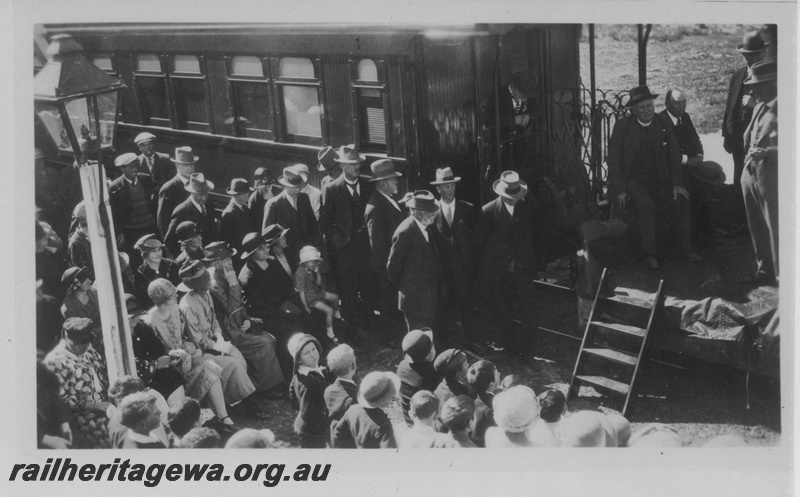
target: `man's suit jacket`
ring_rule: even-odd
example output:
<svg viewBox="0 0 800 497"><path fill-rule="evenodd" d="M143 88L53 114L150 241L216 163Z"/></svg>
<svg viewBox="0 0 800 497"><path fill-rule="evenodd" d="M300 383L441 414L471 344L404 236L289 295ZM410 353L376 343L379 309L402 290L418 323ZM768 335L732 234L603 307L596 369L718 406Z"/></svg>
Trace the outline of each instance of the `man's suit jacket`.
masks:
<svg viewBox="0 0 800 497"><path fill-rule="evenodd" d="M515 205L513 221L501 198L501 196L484 205L479 219L473 231L476 253L479 257L478 278L481 284L490 287L502 282L512 260L516 260L515 270L522 270L532 279L536 277L537 265L533 239L533 223L534 213L529 200L523 199Z"/></svg>
<svg viewBox="0 0 800 497"><path fill-rule="evenodd" d="M444 273L449 287L453 292L460 299L469 297L471 284L475 271L474 256L474 243L472 231L477 221L478 216L475 207L470 203L456 199L454 203L455 209L453 215L452 225L448 224L441 208L436 216L435 225L442 238L443 244L443 250L442 259L447 262L444 268Z"/></svg>
<svg viewBox="0 0 800 497"><path fill-rule="evenodd" d="M299 262L299 252L303 246L312 245L322 251L321 236L308 195L301 192L296 199L297 209L293 207L287 198L286 192L269 200L265 206L262 230L268 226L277 223L286 228L290 228L285 237L290 249L286 250L287 258L293 266Z"/></svg>
<svg viewBox="0 0 800 497"><path fill-rule="evenodd" d="M123 175L113 181L109 188L109 200L116 231L121 232L127 224L129 216L131 212L131 199L130 184L125 180ZM142 186L145 195L148 200L148 206L155 221L157 211L154 196L154 187L149 176L141 173L137 173L138 181Z"/></svg>
<svg viewBox="0 0 800 497"><path fill-rule="evenodd" d="M174 165L170 160L169 155L162 153L154 152L153 157L153 162L154 166L152 172L150 169L144 155L140 154L138 157L139 165L139 172L148 175L155 186L155 191L159 192L161 187L174 176L176 170Z"/></svg>
<svg viewBox="0 0 800 497"><path fill-rule="evenodd" d="M435 228L429 232L430 241L426 240L414 217L408 217L397 229L393 238L387 266L388 275L392 282L398 285L398 309L406 314L429 319L435 319L441 291L442 270L439 249L442 243Z"/></svg>
<svg viewBox="0 0 800 497"><path fill-rule="evenodd" d="M255 229L259 227L263 221L265 206L269 199L265 199L259 190L257 188L249 197L247 204L250 214L253 228ZM281 194L282 189L276 185L269 185L263 188L268 188L270 192L270 199Z"/></svg>
<svg viewBox="0 0 800 497"><path fill-rule="evenodd" d="M371 252L370 262L373 272L378 275L385 274L390 251L392 246L392 238L399 225L408 217L408 213L404 206L398 204L401 210L396 209L385 196L376 189L371 192L365 211L365 217L371 245Z"/></svg>
<svg viewBox="0 0 800 497"><path fill-rule="evenodd" d="M354 215L350 191L345 182L345 177L343 173L337 179L332 181L322 193L322 204L319 222L320 229L328 242L332 242L335 249L340 249L346 246L351 240ZM363 220L368 199L374 186L364 178L359 177L358 181L360 190L359 203L362 211L354 214Z"/></svg>
<svg viewBox="0 0 800 497"><path fill-rule="evenodd" d="M206 215L203 214L195 205L189 197L174 209L164 243L172 253L176 253L180 252L176 231L179 224L185 221L191 221L196 223L201 230L203 242L204 246L216 240L216 227L213 216L213 212L210 205L205 204Z"/></svg>
<svg viewBox="0 0 800 497"><path fill-rule="evenodd" d="M270 260L266 269L261 269L254 261L248 261L240 272L238 278L244 294L243 301L248 314L266 320L277 318L287 318L284 312L280 310L281 305L288 300L295 301L296 293L294 289L292 277L288 275L277 260Z"/></svg>
<svg viewBox="0 0 800 497"><path fill-rule="evenodd" d="M243 238L249 233L257 231L253 228L250 212L247 206L239 206L231 200L222 213L221 219L222 233L221 238L228 243L241 255L241 250Z"/></svg>
<svg viewBox="0 0 800 497"><path fill-rule="evenodd" d="M744 95L744 86L743 82L747 75L748 71L748 67L746 66L739 69L732 75L730 79L728 95L722 125L722 135L724 139L724 147L727 152L732 153L738 151L743 154L746 150L739 149L743 142L743 134L753 115L753 109L747 108L742 108L742 99Z"/></svg>
<svg viewBox="0 0 800 497"><path fill-rule="evenodd" d="M626 192L628 183L635 178L639 166L637 153L640 149L638 127L641 126L635 116L631 115L617 121L609 141L607 161L608 169L608 197L612 199L620 193ZM665 121L670 120L656 113L647 133L657 133L653 138L653 142L662 144L661 149L652 155L656 162L651 166L658 174L657 184L663 187L682 186L681 154L674 135L671 129Z"/></svg>
<svg viewBox="0 0 800 497"><path fill-rule="evenodd" d="M169 227L172 214L176 206L184 201L189 197L189 193L185 188L185 184L183 180L179 175L176 175L164 184L161 188L159 192L157 219L157 225L162 235L165 239Z"/></svg>
<svg viewBox="0 0 800 497"><path fill-rule="evenodd" d="M680 120L680 124L674 124L666 108L660 113L663 117L664 121L668 128L672 130L675 136L678 147L682 155L686 155L689 158L704 154L703 145L692 121L688 113L684 113Z"/></svg>
<svg viewBox="0 0 800 497"><path fill-rule="evenodd" d="M772 167L777 168L778 160L778 149L777 132L778 120L777 97L770 102L757 104L754 110L753 119L746 130L743 136L744 140L744 149L746 153L752 147L763 148L767 150L767 154L763 159L755 160L747 156L745 160L745 164L750 170L751 164L755 167Z"/></svg>

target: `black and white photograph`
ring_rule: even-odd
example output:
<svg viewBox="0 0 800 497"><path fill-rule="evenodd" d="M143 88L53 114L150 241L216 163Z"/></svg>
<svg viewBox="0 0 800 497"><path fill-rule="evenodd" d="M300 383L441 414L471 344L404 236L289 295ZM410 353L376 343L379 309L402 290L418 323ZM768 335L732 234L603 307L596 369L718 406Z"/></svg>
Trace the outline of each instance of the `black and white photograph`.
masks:
<svg viewBox="0 0 800 497"><path fill-rule="evenodd" d="M414 494L695 495L793 495L794 419L797 16L796 2L433 2L371 3L143 2L127 5L43 0L9 9L7 45L13 50L6 135L14 147L4 208L13 249L4 302L8 323L3 338L8 443L0 473L11 495L69 492L274 492L337 495ZM784 107L778 140L778 90Z"/></svg>

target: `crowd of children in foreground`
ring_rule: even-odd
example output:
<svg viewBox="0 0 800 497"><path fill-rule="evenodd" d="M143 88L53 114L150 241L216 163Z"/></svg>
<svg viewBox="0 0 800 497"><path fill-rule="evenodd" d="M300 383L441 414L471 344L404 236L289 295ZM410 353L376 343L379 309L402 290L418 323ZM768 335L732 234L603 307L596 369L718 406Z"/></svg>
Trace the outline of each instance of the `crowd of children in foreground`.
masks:
<svg viewBox="0 0 800 497"><path fill-rule="evenodd" d="M679 447L683 445L679 434L663 424L648 424L632 434L631 425L622 415L588 410L568 413L564 393L552 388L537 395L514 374L502 379L493 362L479 359L470 366L464 351L449 349L436 356L431 331L424 329L410 332L403 342L404 357L396 372L370 372L357 385L353 379L356 371L356 359L352 348L345 344L334 347L327 355L327 367L321 364L322 346L312 335L300 334L293 336L288 345L294 360L294 374L290 387L291 400L297 412L294 427L303 448L455 448L586 447ZM235 431L213 424L215 418L203 424L203 411L196 399L186 398L170 407L158 393L147 389L138 378L126 376L117 380L109 391L110 406L108 411L111 446L122 448L269 448L288 447L288 443L277 441L272 431L247 428ZM722 436L709 441L705 446L743 446L747 443L737 436Z"/></svg>

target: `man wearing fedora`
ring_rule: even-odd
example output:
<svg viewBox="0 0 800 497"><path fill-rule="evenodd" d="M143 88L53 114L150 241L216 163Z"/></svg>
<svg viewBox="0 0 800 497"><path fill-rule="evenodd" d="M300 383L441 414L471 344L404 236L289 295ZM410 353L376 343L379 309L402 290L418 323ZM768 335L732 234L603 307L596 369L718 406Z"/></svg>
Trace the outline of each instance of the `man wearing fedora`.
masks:
<svg viewBox="0 0 800 497"><path fill-rule="evenodd" d="M342 166L335 160L339 155L335 149L329 145L320 150L318 154L318 163L317 170L325 175L322 179L320 185L320 191L324 192L328 185L342 174Z"/></svg>
<svg viewBox="0 0 800 497"><path fill-rule="evenodd" d="M336 278L342 302L342 313L347 321L365 328L372 312L373 281L376 276L366 262L370 257L370 241L365 219L367 201L373 189L373 183L360 175L361 165L367 158L358 152L354 145L341 146L334 160L344 173L328 184L323 193L323 201L320 217L320 229L336 261Z"/></svg>
<svg viewBox="0 0 800 497"><path fill-rule="evenodd" d="M647 266L651 269L658 269L656 233L656 225L671 227L680 256L691 262L698 262L703 259L691 249L691 229L689 219L689 195L684 187L681 166L681 153L671 128L669 119L655 113L654 99L659 95L652 94L646 85L631 88L629 104L633 114L617 121L609 141L607 161L608 167L608 198L616 202L620 208L626 209L630 201L636 208L639 234Z"/></svg>
<svg viewBox="0 0 800 497"><path fill-rule="evenodd" d="M692 239L713 245L716 228L711 221L709 202L715 187L725 184L725 175L720 165L714 162L704 160L704 151L702 143L689 114L686 111L687 101L685 93L679 89L669 89L666 94L665 101L666 109L659 113L665 118L664 122L671 128L675 136L681 155L681 162L683 181L689 194L691 215Z"/></svg>
<svg viewBox="0 0 800 497"><path fill-rule="evenodd" d="M442 273L442 239L434 224L439 208L432 193L424 190L413 192L406 203L412 214L400 224L394 234L387 265L387 272L391 282L398 286L397 307L404 314L408 331L427 327L433 329L437 343L443 342L445 332L439 322L440 303L446 295Z"/></svg>
<svg viewBox="0 0 800 497"><path fill-rule="evenodd" d="M195 166L199 159L197 156L194 156L191 147L186 146L176 148L174 159L169 159L176 165L176 175L164 184L159 191L159 199L157 217L157 224L162 237L166 237L166 234L170 225L171 217L176 206L184 201L189 197L189 193L186 188L189 185L190 177L195 171Z"/></svg>
<svg viewBox="0 0 800 497"><path fill-rule="evenodd" d="M155 192L158 193L163 185L169 180L172 175L172 166L169 155L155 151L155 146L156 136L148 132L142 132L135 137L134 141L141 153L138 157L139 169L141 173L149 175L151 180L155 187Z"/></svg>
<svg viewBox="0 0 800 497"><path fill-rule="evenodd" d="M436 216L435 225L443 240L443 258L449 262L443 268L443 274L451 291L449 301L440 303L446 316L444 325L460 328L459 341L465 341L474 348L474 336L471 317L472 303L472 284L474 277L474 242L472 236L472 231L477 221L477 211L471 203L456 199L457 184L462 178L455 176L450 166L436 170L436 179L429 184L435 187L440 196L438 203L440 209Z"/></svg>
<svg viewBox="0 0 800 497"><path fill-rule="evenodd" d="M777 97L777 63L773 61L762 61L752 65L744 82L755 97L757 104L753 112L753 117L744 134L744 146L746 151L743 174L741 179L748 224L756 257L757 267L755 275L740 281L747 283L764 283L777 285L779 280L778 167L778 120Z"/></svg>
<svg viewBox="0 0 800 497"><path fill-rule="evenodd" d="M745 87L744 82L750 66L764 58L765 43L757 31L745 33L742 44L738 46L737 50L746 61L746 65L734 72L730 79L729 88L722 124L722 133L725 151L733 156L734 168L734 183L736 193L741 189L741 179L746 151L744 147L743 134L751 120L756 102ZM734 209L735 222L743 227L746 221L743 198L735 194Z"/></svg>
<svg viewBox="0 0 800 497"><path fill-rule="evenodd" d="M173 211L165 239L165 245L172 251L178 251L178 241L176 235L176 229L183 221L190 221L195 222L206 244L217 240L217 229L212 210L207 204L209 193L214 188L214 184L206 179L203 173L193 173L184 189L189 193L189 197L177 206Z"/></svg>
<svg viewBox="0 0 800 497"><path fill-rule="evenodd" d="M278 181L284 188L283 192L266 202L262 223L263 229L274 224L278 224L288 229L286 240L289 246L288 257L293 266L296 266L299 260L299 251L303 246L312 245L322 251L322 241L317 221L308 195L300 191L307 182L307 176L299 171L295 166L285 167Z"/></svg>
<svg viewBox="0 0 800 497"><path fill-rule="evenodd" d="M255 191L249 196L247 204L250 213L252 225L254 229L261 226L263 219L265 205L268 200L280 194L282 188L275 184L274 178L267 168L263 167L258 167L254 173L254 183Z"/></svg>
<svg viewBox="0 0 800 497"><path fill-rule="evenodd" d="M388 277L387 264L394 234L398 227L409 215L404 203L397 199L398 189L398 178L402 175L395 170L395 164L389 159L380 159L371 164L371 175L370 182L375 186L370 194L364 213L370 244L370 267L378 279L378 287L373 306L380 314L376 327L384 336L384 340L391 346L399 348L400 342L394 337L402 328L400 314L397 308L397 287Z"/></svg>
<svg viewBox="0 0 800 497"><path fill-rule="evenodd" d="M139 164L135 153L125 153L115 159L115 166L122 172L121 176L112 182L109 188L109 197L119 249L131 256L131 267L138 267L141 262L139 252L133 249L133 245L144 235L155 232L156 228L156 216L157 210L154 201L154 189L151 179L148 175L138 172Z"/></svg>
<svg viewBox="0 0 800 497"><path fill-rule="evenodd" d="M206 245L203 260L207 265L211 280L210 293L224 338L229 341L241 352L247 363L248 374L257 392L279 398L281 393L280 388L285 381L276 354L277 343L275 337L265 331L260 320L251 318L244 307L242 297L242 289L231 260L239 252L223 240Z"/></svg>
<svg viewBox="0 0 800 497"><path fill-rule="evenodd" d="M242 240L246 234L255 231L248 205L248 199L254 190L248 185L247 180L240 178L235 178L231 180L231 185L225 192L232 196L229 202L223 211L221 217L221 227L222 231L221 238L229 244L237 251L241 251ZM239 269L242 266L238 263L234 265Z"/></svg>
<svg viewBox="0 0 800 497"><path fill-rule="evenodd" d="M499 338L510 359L519 365L520 359L526 359L526 354L534 347L537 330L535 315L535 299L533 282L537 274L537 262L534 246L533 219L534 215L531 204L525 197L529 188L516 171L505 171L493 185L493 190L499 196L483 206L479 219L473 231L476 253L479 257L477 281L485 295L490 300L499 330ZM519 311L518 317L521 322L521 335L516 334L515 309Z"/></svg>

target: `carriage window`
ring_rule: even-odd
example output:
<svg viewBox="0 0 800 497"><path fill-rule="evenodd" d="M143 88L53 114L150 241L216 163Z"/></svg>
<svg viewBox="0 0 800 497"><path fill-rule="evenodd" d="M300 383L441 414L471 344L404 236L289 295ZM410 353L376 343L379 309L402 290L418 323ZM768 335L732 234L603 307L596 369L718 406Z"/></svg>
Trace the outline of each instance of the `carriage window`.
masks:
<svg viewBox="0 0 800 497"><path fill-rule="evenodd" d="M175 104L175 124L177 128L199 131L210 131L207 99L206 80L202 66L202 61L194 55L173 55L171 59L172 72L170 76Z"/></svg>
<svg viewBox="0 0 800 497"><path fill-rule="evenodd" d="M284 140L288 142L316 145L323 145L322 125L324 114L321 98L321 83L317 75L317 67L312 60L304 58L283 58L278 61L276 82L278 98L281 104Z"/></svg>
<svg viewBox="0 0 800 497"><path fill-rule="evenodd" d="M93 58L93 62L95 66L104 71L108 73L114 73L112 62L110 55L106 54L96 54Z"/></svg>
<svg viewBox="0 0 800 497"><path fill-rule="evenodd" d="M357 61L351 61L351 86L353 98L353 110L354 128L357 134L356 140L360 148L364 150L378 152L388 152L387 134L386 91L385 78L382 77L382 60L377 63L370 59L362 59Z"/></svg>
<svg viewBox="0 0 800 497"><path fill-rule="evenodd" d="M230 59L229 71L230 75L228 79L230 84L234 135L253 138L273 139L269 99L269 80L265 74L263 60L253 56L237 56Z"/></svg>
<svg viewBox="0 0 800 497"><path fill-rule="evenodd" d="M134 86L141 116L141 124L170 127L166 79L166 74L162 71L161 60L156 54L141 54L135 57Z"/></svg>

